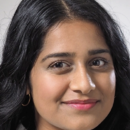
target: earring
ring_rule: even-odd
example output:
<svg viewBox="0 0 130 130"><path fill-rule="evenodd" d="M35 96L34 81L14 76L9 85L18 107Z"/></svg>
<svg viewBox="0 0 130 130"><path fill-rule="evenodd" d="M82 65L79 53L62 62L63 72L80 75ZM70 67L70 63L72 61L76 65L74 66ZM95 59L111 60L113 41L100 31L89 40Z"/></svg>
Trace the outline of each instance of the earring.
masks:
<svg viewBox="0 0 130 130"><path fill-rule="evenodd" d="M22 104L22 106L26 106L30 103L31 97L30 93L29 95L28 93L29 99L27 103L28 104Z"/></svg>

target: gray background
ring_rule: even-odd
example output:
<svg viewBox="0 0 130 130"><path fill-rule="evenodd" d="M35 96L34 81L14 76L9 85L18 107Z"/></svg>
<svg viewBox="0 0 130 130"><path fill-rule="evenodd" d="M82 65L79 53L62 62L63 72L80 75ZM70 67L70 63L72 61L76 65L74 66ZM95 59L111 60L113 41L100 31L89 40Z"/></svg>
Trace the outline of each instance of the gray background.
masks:
<svg viewBox="0 0 130 130"><path fill-rule="evenodd" d="M115 20L117 21L125 35L126 39L126 42L129 49L130 51L130 0L97 0L100 4L104 6L110 14L112 14ZM0 63L1 61L1 56L2 50L6 35L7 29L9 25L9 23L17 7L21 0L0 0Z"/></svg>

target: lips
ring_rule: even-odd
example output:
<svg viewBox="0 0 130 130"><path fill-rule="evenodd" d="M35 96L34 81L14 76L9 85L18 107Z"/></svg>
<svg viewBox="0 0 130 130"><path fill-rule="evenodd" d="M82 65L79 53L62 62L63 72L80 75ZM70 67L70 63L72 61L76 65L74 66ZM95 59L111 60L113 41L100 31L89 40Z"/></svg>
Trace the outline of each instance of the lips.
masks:
<svg viewBox="0 0 130 130"><path fill-rule="evenodd" d="M72 108L79 110L88 110L95 106L99 101L100 100L94 99L81 100L75 99L77 100L71 100L63 102L62 103Z"/></svg>

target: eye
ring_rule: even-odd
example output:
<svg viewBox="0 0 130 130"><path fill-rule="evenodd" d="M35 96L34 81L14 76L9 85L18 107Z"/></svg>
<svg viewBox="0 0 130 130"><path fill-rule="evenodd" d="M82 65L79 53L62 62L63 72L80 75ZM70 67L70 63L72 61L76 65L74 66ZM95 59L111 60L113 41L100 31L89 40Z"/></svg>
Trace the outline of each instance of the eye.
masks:
<svg viewBox="0 0 130 130"><path fill-rule="evenodd" d="M105 65L105 61L101 60L95 60L92 62L92 66L101 66Z"/></svg>
<svg viewBox="0 0 130 130"><path fill-rule="evenodd" d="M107 60L103 59L95 59L90 62L90 66L95 67L103 67L108 63Z"/></svg>
<svg viewBox="0 0 130 130"><path fill-rule="evenodd" d="M59 62L56 62L50 65L49 67L52 69L56 69L65 68L71 66L67 63L62 61L57 61Z"/></svg>

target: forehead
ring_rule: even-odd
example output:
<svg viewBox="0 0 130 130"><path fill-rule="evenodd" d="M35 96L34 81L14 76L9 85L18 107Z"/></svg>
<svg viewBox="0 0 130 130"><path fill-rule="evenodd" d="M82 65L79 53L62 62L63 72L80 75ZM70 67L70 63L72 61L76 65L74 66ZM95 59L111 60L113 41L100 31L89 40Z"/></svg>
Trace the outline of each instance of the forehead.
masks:
<svg viewBox="0 0 130 130"><path fill-rule="evenodd" d="M74 49L86 49L86 51L89 49L108 49L108 48L105 41L103 34L99 27L92 23L78 20L74 20L76 21L69 21L61 22L61 23L54 26L50 29L45 38L44 43L44 51L50 49L48 50L55 51L74 51Z"/></svg>

